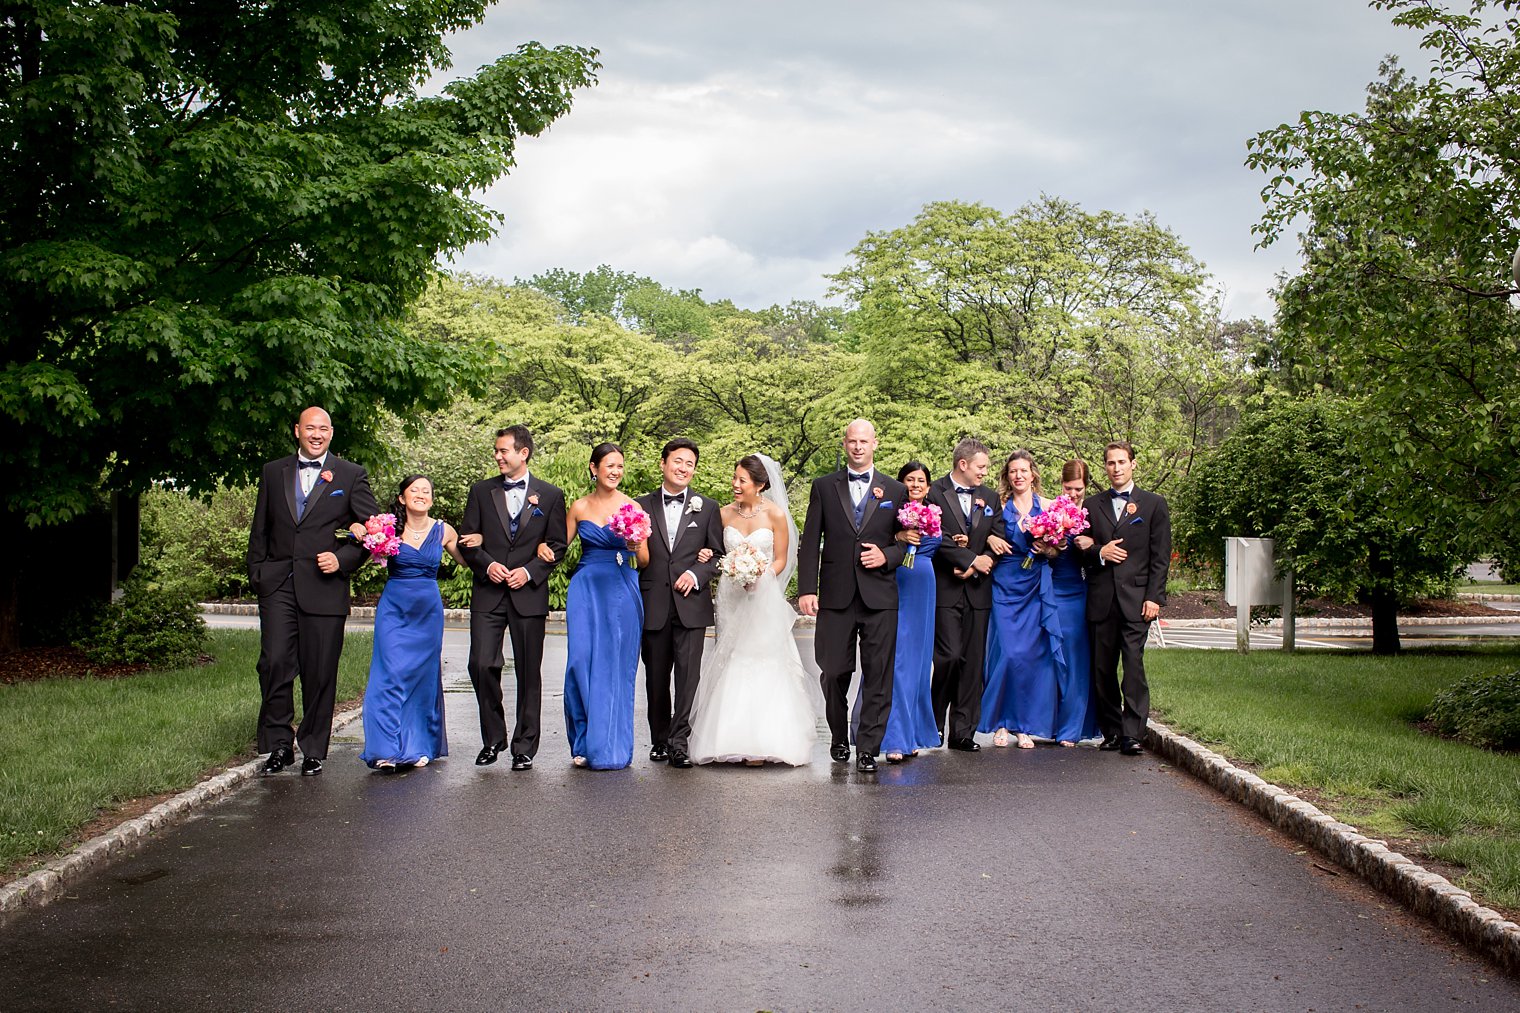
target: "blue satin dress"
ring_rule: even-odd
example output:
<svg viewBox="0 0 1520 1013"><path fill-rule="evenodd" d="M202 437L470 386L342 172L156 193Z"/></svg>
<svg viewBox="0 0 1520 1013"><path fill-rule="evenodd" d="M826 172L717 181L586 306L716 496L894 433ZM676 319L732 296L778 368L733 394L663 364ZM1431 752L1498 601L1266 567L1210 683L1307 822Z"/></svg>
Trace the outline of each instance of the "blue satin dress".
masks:
<svg viewBox="0 0 1520 1013"><path fill-rule="evenodd" d="M620 769L631 765L634 740L634 703L643 621L643 605L632 555L624 540L603 527L582 519L576 526L582 545L581 561L570 582L566 604L567 656L564 697L567 733L573 756L585 757L592 769Z"/></svg>
<svg viewBox="0 0 1520 1013"><path fill-rule="evenodd" d="M934 716L931 687L936 599L935 579L932 559L942 542L941 537L924 537L917 548L912 567L900 566L895 570L899 596L898 619L891 708L881 747L881 752L909 754L918 749L934 748L941 742Z"/></svg>
<svg viewBox="0 0 1520 1013"><path fill-rule="evenodd" d="M1086 616L1086 581L1077 550L1068 539L1067 548L1050 564L1052 583L1062 635L1064 663L1057 671L1058 699L1055 736L1059 741L1073 742L1099 736L1095 703L1091 695L1090 648Z"/></svg>
<svg viewBox="0 0 1520 1013"><path fill-rule="evenodd" d="M1062 631L1049 561L1037 553L1028 569L1022 566L1031 546L1031 536L1020 528L1020 517L1011 500L1003 507L1008 539L1014 550L997 561L992 572L993 602L989 625L980 732L991 732L1000 728L1048 739L1055 739L1058 702L1058 673L1066 668ZM1034 496L1030 516L1044 512L1038 496Z"/></svg>
<svg viewBox="0 0 1520 1013"><path fill-rule="evenodd" d="M436 577L441 559L444 525L437 521L418 549L404 543L388 565L389 574L376 611L372 661L363 704L364 748L360 758L371 767L383 760L406 766L426 757L431 760L447 755L441 661L445 615Z"/></svg>

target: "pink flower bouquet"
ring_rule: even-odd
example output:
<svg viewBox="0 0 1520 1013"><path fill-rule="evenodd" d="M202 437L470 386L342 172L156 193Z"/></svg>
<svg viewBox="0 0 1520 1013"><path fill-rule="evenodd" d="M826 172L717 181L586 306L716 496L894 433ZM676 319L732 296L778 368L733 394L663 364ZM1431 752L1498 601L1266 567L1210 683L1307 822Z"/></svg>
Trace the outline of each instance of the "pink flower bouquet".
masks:
<svg viewBox="0 0 1520 1013"><path fill-rule="evenodd" d="M1065 547L1069 537L1087 530L1089 526L1089 517L1086 509L1078 505L1067 496L1063 495L1046 504L1043 512L1026 518L1022 524L1023 529L1030 534L1032 543L1043 543L1058 551ZM1033 561L1035 548L1034 544L1022 564L1024 568L1030 567Z"/></svg>
<svg viewBox="0 0 1520 1013"><path fill-rule="evenodd" d="M651 519L647 513L635 503L629 502L621 506L610 519L607 526L611 532L631 544L647 541L652 531Z"/></svg>
<svg viewBox="0 0 1520 1013"><path fill-rule="evenodd" d="M394 514L386 513L372 516L364 522L365 534L360 538L348 529L341 529L336 533L339 539L359 542L370 552L372 561L382 567L387 567L389 558L398 554L401 544L401 540L396 531L396 518Z"/></svg>
<svg viewBox="0 0 1520 1013"><path fill-rule="evenodd" d="M904 529L916 531L923 537L938 537L942 535L941 507L926 502L909 500L898 509L897 519ZM903 561L904 566L912 568L916 554L917 546L909 545Z"/></svg>

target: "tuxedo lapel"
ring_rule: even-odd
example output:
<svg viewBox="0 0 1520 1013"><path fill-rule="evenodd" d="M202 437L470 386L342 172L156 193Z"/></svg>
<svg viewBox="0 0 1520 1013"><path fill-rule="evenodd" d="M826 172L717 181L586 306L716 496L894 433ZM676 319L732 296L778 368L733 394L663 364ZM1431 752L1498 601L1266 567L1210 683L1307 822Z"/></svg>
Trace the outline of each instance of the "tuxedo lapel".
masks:
<svg viewBox="0 0 1520 1013"><path fill-rule="evenodd" d="M490 490L490 498L499 518L503 531L507 533L509 542L514 540L511 535L510 514L505 487L498 480ZM526 496L523 504L526 509Z"/></svg>
<svg viewBox="0 0 1520 1013"><path fill-rule="evenodd" d="M667 523L664 505L664 492L663 487L650 495L646 512L650 514L653 530L658 536L659 545L669 554L673 554L673 548ZM679 539L679 525L675 536Z"/></svg>
<svg viewBox="0 0 1520 1013"><path fill-rule="evenodd" d="M854 522L854 505L851 498L847 471L839 471L835 479L838 497L846 518L853 528L858 529Z"/></svg>
<svg viewBox="0 0 1520 1013"><path fill-rule="evenodd" d="M297 470L294 465L295 457L287 461L282 470L282 483L284 491L285 500L293 523L299 524L296 490L298 479L295 473Z"/></svg>
<svg viewBox="0 0 1520 1013"><path fill-rule="evenodd" d="M873 469L869 475L865 497L865 503L860 526L862 530L869 524L881 501L874 494L874 490L878 488L876 476L877 472Z"/></svg>

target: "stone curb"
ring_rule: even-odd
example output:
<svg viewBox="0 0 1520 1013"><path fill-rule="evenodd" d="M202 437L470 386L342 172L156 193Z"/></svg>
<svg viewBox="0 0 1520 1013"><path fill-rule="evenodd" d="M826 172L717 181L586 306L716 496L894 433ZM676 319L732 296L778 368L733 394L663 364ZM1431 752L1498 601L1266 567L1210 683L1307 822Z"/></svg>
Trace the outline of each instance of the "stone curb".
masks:
<svg viewBox="0 0 1520 1013"><path fill-rule="evenodd" d="M1258 812L1275 826L1353 872L1412 911L1427 918L1467 946L1489 958L1511 973L1520 972L1520 926L1474 901L1469 893L1390 848L1383 842L1359 834L1354 827L1338 822L1307 802L1249 772L1234 766L1224 757L1152 720L1147 729L1146 746L1178 767L1203 780L1225 796Z"/></svg>
<svg viewBox="0 0 1520 1013"><path fill-rule="evenodd" d="M1399 628L1471 624L1477 621L1486 624L1520 624L1520 614L1505 614L1493 616L1421 617L1400 618ZM1298 619L1296 629L1371 629L1371 620L1366 618L1326 618L1322 619ZM1162 619L1164 629L1213 628L1234 630L1234 618ZM200 609L207 614L254 616L258 614L257 605L240 603L202 603ZM469 609L445 609L445 621L467 625L470 615ZM350 610L350 618L373 620L375 607L356 606ZM1265 624L1253 625L1253 629L1281 629L1281 619L1275 619ZM796 626L811 627L815 625L815 618L798 615ZM548 613L549 622L564 622L565 616L563 610Z"/></svg>
<svg viewBox="0 0 1520 1013"><path fill-rule="evenodd" d="M1520 602L1520 594L1476 592L1458 592L1457 597L1462 599L1482 601Z"/></svg>
<svg viewBox="0 0 1520 1013"><path fill-rule="evenodd" d="M260 758L223 771L168 799L137 818L127 821L79 845L68 854L50 861L35 871L0 888L0 926L23 912L43 907L60 896L79 878L107 861L128 851L153 834L182 821L205 805L257 776L265 760ZM361 716L362 708L356 707L334 715L334 734Z"/></svg>

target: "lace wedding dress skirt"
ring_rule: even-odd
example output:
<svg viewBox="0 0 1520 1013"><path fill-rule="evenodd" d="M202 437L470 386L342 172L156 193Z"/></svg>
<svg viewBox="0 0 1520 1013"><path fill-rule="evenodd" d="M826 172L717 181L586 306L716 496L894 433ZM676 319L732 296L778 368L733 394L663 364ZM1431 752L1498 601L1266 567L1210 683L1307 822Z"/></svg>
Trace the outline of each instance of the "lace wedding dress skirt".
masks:
<svg viewBox="0 0 1520 1013"><path fill-rule="evenodd" d="M791 632L798 616L787 601L776 576L768 568L749 590L726 577L719 578L716 599L716 641L705 662L695 704L689 754L695 763L761 760L800 765L809 763L817 737L816 716L806 688L806 676ZM767 527L742 536L734 527L724 527L724 542L728 552L746 540L769 560L774 556L774 533Z"/></svg>

